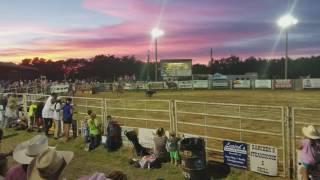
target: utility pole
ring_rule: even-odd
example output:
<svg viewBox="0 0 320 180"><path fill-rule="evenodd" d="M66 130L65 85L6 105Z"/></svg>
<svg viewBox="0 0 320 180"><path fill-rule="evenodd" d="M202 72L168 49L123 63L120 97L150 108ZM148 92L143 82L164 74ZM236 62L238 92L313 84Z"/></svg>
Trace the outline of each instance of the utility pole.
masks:
<svg viewBox="0 0 320 180"><path fill-rule="evenodd" d="M150 50L148 50L147 53L147 82L151 81L150 80L150 69L149 71L150 63Z"/></svg>

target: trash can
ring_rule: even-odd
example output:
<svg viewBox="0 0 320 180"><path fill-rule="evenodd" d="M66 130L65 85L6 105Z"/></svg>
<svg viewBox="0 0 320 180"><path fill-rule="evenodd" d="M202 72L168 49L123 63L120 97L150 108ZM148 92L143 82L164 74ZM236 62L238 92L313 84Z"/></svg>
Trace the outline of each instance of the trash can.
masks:
<svg viewBox="0 0 320 180"><path fill-rule="evenodd" d="M184 138L180 143L181 164L182 166L184 176L186 180L200 180L198 179L204 180L211 179L207 176L206 171L206 159L205 142L203 138Z"/></svg>

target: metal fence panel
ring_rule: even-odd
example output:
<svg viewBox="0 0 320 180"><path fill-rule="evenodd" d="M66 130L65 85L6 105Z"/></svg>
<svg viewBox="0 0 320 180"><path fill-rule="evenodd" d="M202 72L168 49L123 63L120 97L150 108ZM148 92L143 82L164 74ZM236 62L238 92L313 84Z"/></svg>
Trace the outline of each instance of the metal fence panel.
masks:
<svg viewBox="0 0 320 180"><path fill-rule="evenodd" d="M279 170L280 168L279 175L286 176L287 170L286 143L286 132L285 109L280 106L270 106L248 105L235 104L213 103L186 101L175 101L176 131L180 134L190 134L199 136L205 138L209 159L211 154L214 155L214 159L222 161L223 159L223 140L229 140L248 143L271 145L278 148Z"/></svg>

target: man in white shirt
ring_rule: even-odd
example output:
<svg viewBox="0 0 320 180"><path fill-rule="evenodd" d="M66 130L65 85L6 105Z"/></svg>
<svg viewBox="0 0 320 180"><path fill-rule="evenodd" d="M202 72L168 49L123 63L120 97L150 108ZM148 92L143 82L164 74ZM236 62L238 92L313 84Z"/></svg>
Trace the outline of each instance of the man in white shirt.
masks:
<svg viewBox="0 0 320 180"><path fill-rule="evenodd" d="M44 120L44 127L46 135L48 135L48 132L49 130L52 126L52 121L53 117L54 107L53 107L55 102L57 98L57 94L53 93L46 101L44 107L42 111L42 116Z"/></svg>

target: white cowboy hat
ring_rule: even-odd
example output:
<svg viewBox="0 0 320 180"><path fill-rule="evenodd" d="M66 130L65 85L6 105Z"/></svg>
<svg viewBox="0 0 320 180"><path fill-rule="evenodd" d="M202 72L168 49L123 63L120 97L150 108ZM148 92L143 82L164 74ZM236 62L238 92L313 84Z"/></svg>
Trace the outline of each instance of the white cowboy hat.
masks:
<svg viewBox="0 0 320 180"><path fill-rule="evenodd" d="M70 162L72 159L74 155L74 153L70 151L57 151L53 149L47 149L34 159L29 166L27 172L27 179L30 180L38 180L55 179L59 179L60 176L65 168Z"/></svg>
<svg viewBox="0 0 320 180"><path fill-rule="evenodd" d="M29 140L17 145L13 152L13 159L19 163L22 164L30 164L33 159L38 155L45 150L49 148L48 144L48 140L46 136L42 135L38 135Z"/></svg>
<svg viewBox="0 0 320 180"><path fill-rule="evenodd" d="M318 131L315 129L313 125L308 125L310 126L304 127L302 129L302 133L307 137L311 139L320 139L320 135Z"/></svg>

